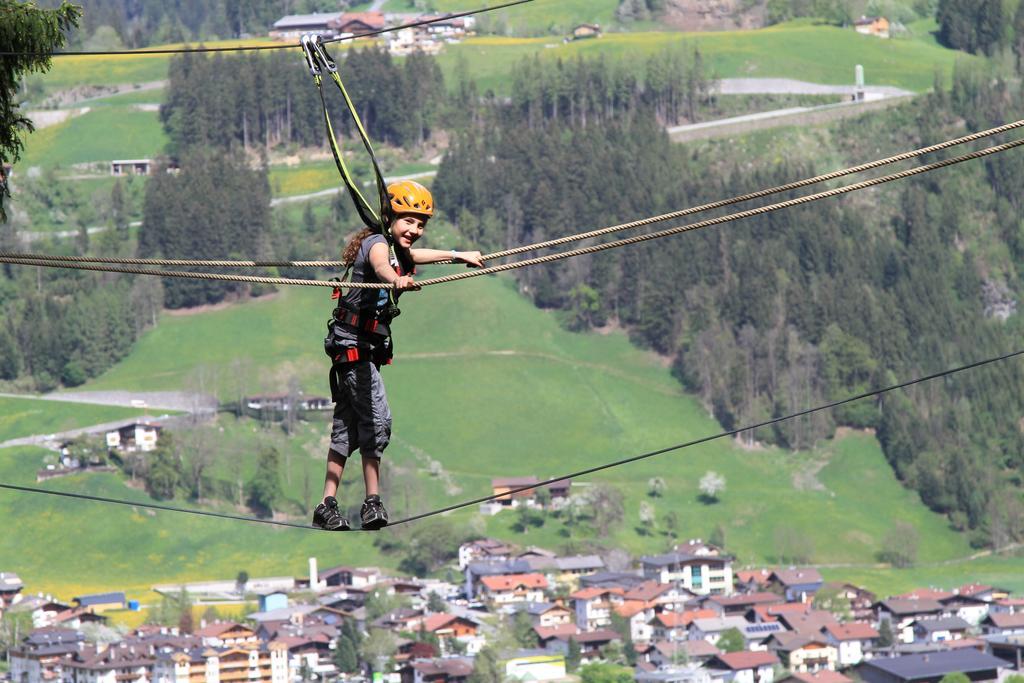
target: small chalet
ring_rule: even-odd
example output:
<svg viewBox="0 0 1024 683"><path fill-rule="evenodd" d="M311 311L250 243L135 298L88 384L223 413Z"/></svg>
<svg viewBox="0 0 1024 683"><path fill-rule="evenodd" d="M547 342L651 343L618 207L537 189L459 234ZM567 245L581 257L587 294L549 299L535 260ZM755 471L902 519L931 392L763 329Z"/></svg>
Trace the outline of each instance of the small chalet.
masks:
<svg viewBox="0 0 1024 683"><path fill-rule="evenodd" d="M535 489L529 487L515 493L509 493L512 491L537 484L538 478L534 476L527 476L523 477L505 477L492 479L492 495L498 496L494 502L506 507L517 507L521 504L533 502L535 495Z"/></svg>
<svg viewBox="0 0 1024 683"><path fill-rule="evenodd" d="M381 31L385 26L385 18L382 12L375 11L344 13L339 17L330 21L328 26L338 35L346 34L356 36Z"/></svg>
<svg viewBox="0 0 1024 683"><path fill-rule="evenodd" d="M868 35L880 38L890 38L890 22L884 17L879 16L873 17L862 16L858 19L854 21L854 29L861 34Z"/></svg>
<svg viewBox="0 0 1024 683"><path fill-rule="evenodd" d="M150 175L152 168L152 159L131 159L129 160L114 160L110 162L110 172L112 176L143 175Z"/></svg>
<svg viewBox="0 0 1024 683"><path fill-rule="evenodd" d="M689 630L692 623L697 619L714 619L718 616L716 611L705 609L691 610L678 612L674 611L664 611L659 613L649 622L652 630L652 638L656 640L667 639L684 639L689 637Z"/></svg>
<svg viewBox="0 0 1024 683"><path fill-rule="evenodd" d="M107 447L125 452L149 452L156 449L162 427L156 425L136 422L125 425L117 429L106 432L105 436Z"/></svg>
<svg viewBox="0 0 1024 683"><path fill-rule="evenodd" d="M73 602L79 607L84 608L88 608L97 613L109 610L124 609L127 603L124 592L112 592L108 593L85 595L73 598Z"/></svg>
<svg viewBox="0 0 1024 683"><path fill-rule="evenodd" d="M9 572L0 572L0 610L10 606L18 602L21 598L20 594L24 587L23 583L17 574Z"/></svg>
<svg viewBox="0 0 1024 683"><path fill-rule="evenodd" d="M544 598L544 592L548 587L548 583L544 575L534 574L524 574L485 576L480 579L481 589L481 597L497 604L509 604L525 602L542 602Z"/></svg>
<svg viewBox="0 0 1024 683"><path fill-rule="evenodd" d="M572 39L576 40L596 38L600 38L602 34L602 31L599 24L589 23L584 23L576 25L572 30Z"/></svg>
<svg viewBox="0 0 1024 683"><path fill-rule="evenodd" d="M731 596L715 596L705 601L704 606L716 611L719 616L736 616L743 615L756 606L765 605L776 605L785 603L783 597L775 593L765 592L758 592Z"/></svg>
<svg viewBox="0 0 1024 683"><path fill-rule="evenodd" d="M579 635L580 631L575 624L568 623L550 627L544 627L534 626L534 632L537 637L539 646L547 652L565 654L568 652L568 644L569 640L575 638Z"/></svg>
<svg viewBox="0 0 1024 683"><path fill-rule="evenodd" d="M569 596L573 601L577 625L584 630L593 630L610 626L612 609L616 605L620 604L624 601L622 588L594 588L582 588Z"/></svg>
<svg viewBox="0 0 1024 683"><path fill-rule="evenodd" d="M428 660L418 660L410 662L400 670L401 683L464 683L473 671L473 660L469 658L443 658Z"/></svg>
<svg viewBox="0 0 1024 683"><path fill-rule="evenodd" d="M554 603L544 602L531 602L522 607L522 611L525 611L529 615L532 625L547 628L572 623L573 612L562 604L560 600Z"/></svg>
<svg viewBox="0 0 1024 683"><path fill-rule="evenodd" d="M315 34L325 37L335 37L335 32L330 23L340 18L341 13L334 12L316 13L293 15L287 15L276 21L269 33L270 37L278 39L285 39L298 38L305 34Z"/></svg>
<svg viewBox="0 0 1024 683"><path fill-rule="evenodd" d="M828 625L821 630L827 642L837 648L839 666L843 668L859 664L874 647L880 634L874 627L867 623L856 622Z"/></svg>
<svg viewBox="0 0 1024 683"><path fill-rule="evenodd" d="M768 642L768 650L777 654L785 667L792 671L804 673L825 670L836 670L838 662L838 652L837 648L829 644L824 637L810 637L793 633L780 633L772 636Z"/></svg>
<svg viewBox="0 0 1024 683"><path fill-rule="evenodd" d="M781 588L787 602L810 602L823 584L823 579L819 571L813 568L793 568L795 569L775 570L770 577L770 584Z"/></svg>
<svg viewBox="0 0 1024 683"><path fill-rule="evenodd" d="M943 617L941 618L919 619L911 624L914 642L921 643L932 643L963 639L971 625L960 617Z"/></svg>
<svg viewBox="0 0 1024 683"><path fill-rule="evenodd" d="M452 641L458 641L464 645L468 654L476 654L483 645L482 640L477 642L479 624L467 618L445 613L426 615L421 624L421 630L437 637L443 651L448 652L452 646Z"/></svg>
<svg viewBox="0 0 1024 683"><path fill-rule="evenodd" d="M1024 612L1011 613L991 613L984 619L980 623L981 628L984 635L1019 635L1024 634Z"/></svg>
<svg viewBox="0 0 1024 683"><path fill-rule="evenodd" d="M459 549L459 571L464 571L470 562L478 560L508 560L513 553L513 548L504 542L489 538L485 538L463 543Z"/></svg>
<svg viewBox="0 0 1024 683"><path fill-rule="evenodd" d="M210 647L226 647L254 649L259 647L260 641L255 631L241 624L234 622L213 622L195 631L195 635L202 639L203 645Z"/></svg>
<svg viewBox="0 0 1024 683"><path fill-rule="evenodd" d="M756 683L774 683L774 667L780 663L778 657L772 652L735 652L733 653L724 653L711 657L705 665L713 682Z"/></svg>
<svg viewBox="0 0 1024 683"><path fill-rule="evenodd" d="M600 630L582 632L574 636L580 647L582 657L584 661L593 660L597 660L602 658L602 650L613 641L621 641L621 637L617 632L610 629L598 629Z"/></svg>
<svg viewBox="0 0 1024 683"><path fill-rule="evenodd" d="M763 590L768 586L772 572L770 570L762 568L753 570L737 570L734 574L734 578L737 591L745 593L756 592Z"/></svg>
<svg viewBox="0 0 1024 683"><path fill-rule="evenodd" d="M878 622L888 620L893 633L900 641L907 643L913 642L913 634L909 627L915 620L948 616L943 606L935 599L920 599L892 598L880 601L874 605Z"/></svg>

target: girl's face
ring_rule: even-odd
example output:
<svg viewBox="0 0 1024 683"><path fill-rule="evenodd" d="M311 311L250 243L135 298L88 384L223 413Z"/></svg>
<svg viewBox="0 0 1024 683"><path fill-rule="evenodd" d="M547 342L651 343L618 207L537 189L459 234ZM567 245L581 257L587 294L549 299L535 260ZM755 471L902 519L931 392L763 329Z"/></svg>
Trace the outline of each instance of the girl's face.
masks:
<svg viewBox="0 0 1024 683"><path fill-rule="evenodd" d="M423 217L412 214L401 214L394 219L391 226L391 232L396 244L405 249L410 248L414 242L418 240L424 233L426 221Z"/></svg>

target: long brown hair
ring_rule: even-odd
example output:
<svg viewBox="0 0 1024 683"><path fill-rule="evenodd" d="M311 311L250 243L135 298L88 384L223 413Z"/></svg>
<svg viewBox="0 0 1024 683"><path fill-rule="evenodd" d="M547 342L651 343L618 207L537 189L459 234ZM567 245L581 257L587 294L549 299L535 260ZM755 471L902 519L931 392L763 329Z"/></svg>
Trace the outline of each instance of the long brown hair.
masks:
<svg viewBox="0 0 1024 683"><path fill-rule="evenodd" d="M352 237L343 251L341 260L347 267L351 267L355 261L362 243L364 239L376 233L372 230L368 228L364 228Z"/></svg>

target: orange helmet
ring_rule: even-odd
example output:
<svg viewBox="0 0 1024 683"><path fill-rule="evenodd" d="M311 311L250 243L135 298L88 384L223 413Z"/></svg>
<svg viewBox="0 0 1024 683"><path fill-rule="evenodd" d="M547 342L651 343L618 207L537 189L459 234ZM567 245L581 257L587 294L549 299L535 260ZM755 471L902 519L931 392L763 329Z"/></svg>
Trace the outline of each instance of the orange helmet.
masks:
<svg viewBox="0 0 1024 683"><path fill-rule="evenodd" d="M432 216L434 208L432 196L429 190L420 183L410 180L404 180L388 184L387 189L391 209L394 214L417 214L428 218Z"/></svg>

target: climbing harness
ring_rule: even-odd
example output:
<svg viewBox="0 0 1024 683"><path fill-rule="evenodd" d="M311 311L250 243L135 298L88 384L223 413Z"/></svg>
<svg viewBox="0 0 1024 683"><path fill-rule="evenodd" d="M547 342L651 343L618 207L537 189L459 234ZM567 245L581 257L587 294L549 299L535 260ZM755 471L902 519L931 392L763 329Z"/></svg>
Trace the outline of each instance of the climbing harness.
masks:
<svg viewBox="0 0 1024 683"><path fill-rule="evenodd" d="M422 194L403 186L403 195L409 195L409 200L390 194L366 130L340 76L336 63L327 52L319 35L303 35L301 40L304 56L320 97L328 140L338 171L362 221L373 233L381 235L387 244L389 259L401 276L404 269L390 232L390 220L405 203L418 203L418 213L432 212L432 202L426 207ZM392 362L393 352L390 324L400 313L394 287L386 287L387 299L384 306L365 311L355 309L345 301L342 292L354 264L349 262L332 295L338 304L327 323L327 334L324 340L325 351L332 361L330 376L332 395L337 400L340 365L369 360L379 367ZM371 161L378 198L378 208L373 207L363 194L345 163L332 123L323 84L323 71L328 73L340 92L360 138ZM350 346L351 340L339 334L338 325L359 336L368 334L376 341L369 346L359 341L357 347ZM409 263L407 269L415 271ZM422 188L428 198L429 192Z"/></svg>

